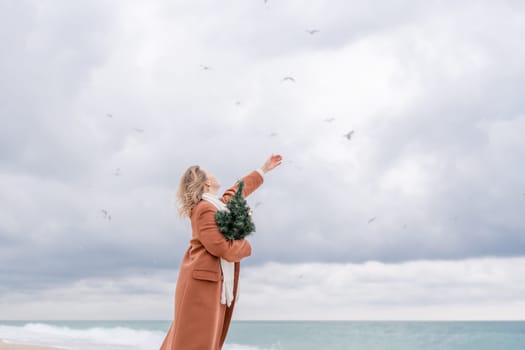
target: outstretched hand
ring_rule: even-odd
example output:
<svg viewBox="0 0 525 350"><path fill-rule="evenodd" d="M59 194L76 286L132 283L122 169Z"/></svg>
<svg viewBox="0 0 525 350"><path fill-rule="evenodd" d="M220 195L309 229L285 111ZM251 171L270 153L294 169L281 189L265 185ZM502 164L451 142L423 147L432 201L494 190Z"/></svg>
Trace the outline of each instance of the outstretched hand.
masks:
<svg viewBox="0 0 525 350"><path fill-rule="evenodd" d="M272 170L278 166L282 163L282 156L277 154L277 155L272 154L266 161L262 167L261 166L262 169L265 173Z"/></svg>

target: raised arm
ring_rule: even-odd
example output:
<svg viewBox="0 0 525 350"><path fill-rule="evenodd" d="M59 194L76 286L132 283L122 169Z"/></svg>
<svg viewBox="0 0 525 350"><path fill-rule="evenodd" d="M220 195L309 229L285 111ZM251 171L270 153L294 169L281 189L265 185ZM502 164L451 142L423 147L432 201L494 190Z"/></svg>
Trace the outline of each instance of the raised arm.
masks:
<svg viewBox="0 0 525 350"><path fill-rule="evenodd" d="M263 176L257 171L253 171L241 179L245 184L243 191L243 197L246 197L255 191L264 181ZM238 184L240 182L236 182L233 186L226 190L221 198L224 203L227 203L233 196L237 190Z"/></svg>
<svg viewBox="0 0 525 350"><path fill-rule="evenodd" d="M281 164L282 160L282 155L274 155L272 154L265 162L262 166L241 179L245 184L243 191L243 197L246 197L255 191L264 181L264 174L274 169ZM232 198L237 189L238 182L231 187L225 191L222 197L222 201L226 203Z"/></svg>

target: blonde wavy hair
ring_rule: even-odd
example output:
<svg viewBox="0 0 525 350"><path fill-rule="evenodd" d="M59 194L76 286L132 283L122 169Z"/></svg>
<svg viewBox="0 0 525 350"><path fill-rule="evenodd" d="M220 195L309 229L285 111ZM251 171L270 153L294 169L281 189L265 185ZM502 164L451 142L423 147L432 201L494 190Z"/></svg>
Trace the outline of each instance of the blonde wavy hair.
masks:
<svg viewBox="0 0 525 350"><path fill-rule="evenodd" d="M181 177L176 197L177 206L178 212L181 217L189 217L192 210L201 199L204 192L204 188L207 177L205 171L201 169L197 164L189 167Z"/></svg>

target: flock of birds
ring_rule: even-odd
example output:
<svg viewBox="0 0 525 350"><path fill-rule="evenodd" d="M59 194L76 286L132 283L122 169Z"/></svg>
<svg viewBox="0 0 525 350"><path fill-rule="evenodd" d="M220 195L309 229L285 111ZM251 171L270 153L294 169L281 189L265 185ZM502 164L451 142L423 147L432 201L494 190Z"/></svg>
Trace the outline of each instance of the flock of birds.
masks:
<svg viewBox="0 0 525 350"><path fill-rule="evenodd" d="M280 81L284 83L288 82L291 83L296 83L295 77L291 76L284 76ZM111 216L107 209L101 209L102 217L107 220L111 221ZM346 140L350 141L355 133L353 129L342 135ZM321 31L318 29L307 29L304 31L310 35L315 35ZM204 71L211 71L212 67L204 64L200 64L200 68ZM335 121L335 118L331 117L324 119L324 122L331 123ZM120 168L116 168L113 174L115 176L120 176L121 172ZM134 132L143 133L145 129L139 128L133 128ZM368 224L369 224L376 220L376 216L368 220ZM271 132L269 136L274 137L279 134L275 132ZM106 117L113 118L113 114L107 112ZM235 104L240 107L241 101L236 101ZM257 202L254 207L260 206L263 203ZM264 0L264 3L267 4L269 0Z"/></svg>
<svg viewBox="0 0 525 350"><path fill-rule="evenodd" d="M100 209L101 214L103 219L110 221L112 220L111 214L109 213L107 209ZM116 168L113 173L114 176L121 176L121 170L120 168ZM142 128L132 128L132 130L138 133L142 133L146 130ZM113 118L113 114L109 113L106 113L106 117L109 118Z"/></svg>
<svg viewBox="0 0 525 350"><path fill-rule="evenodd" d="M281 80L281 82L285 82L296 83L296 79L292 76L284 76ZM342 136L348 140L351 140L354 133L354 129L349 131ZM201 70L207 71L212 70L211 66L202 64L199 66L203 69ZM307 30L305 31L311 35L313 35L317 33L321 31L317 29L310 29L312 30ZM335 118L326 118L324 121L328 123L335 121ZM273 137L279 135L275 132L273 132L268 136ZM241 106L241 101L237 100L235 103L236 106Z"/></svg>

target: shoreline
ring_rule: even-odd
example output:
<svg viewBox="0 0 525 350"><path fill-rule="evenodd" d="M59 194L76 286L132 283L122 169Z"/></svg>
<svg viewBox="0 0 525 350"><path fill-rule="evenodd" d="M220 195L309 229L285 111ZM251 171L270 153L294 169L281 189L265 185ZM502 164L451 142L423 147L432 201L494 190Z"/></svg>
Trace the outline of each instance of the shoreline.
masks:
<svg viewBox="0 0 525 350"><path fill-rule="evenodd" d="M0 350L60 350L59 348L55 348L47 346L32 345L28 344L11 343L7 343L0 339Z"/></svg>

